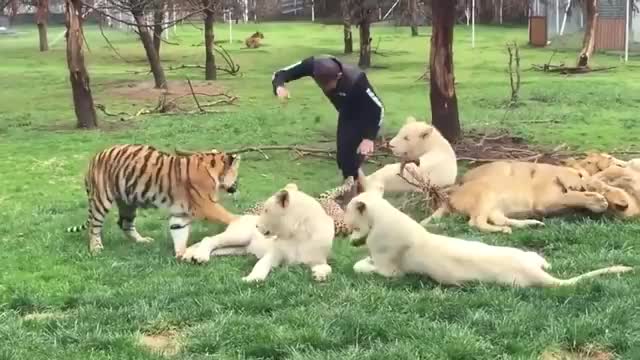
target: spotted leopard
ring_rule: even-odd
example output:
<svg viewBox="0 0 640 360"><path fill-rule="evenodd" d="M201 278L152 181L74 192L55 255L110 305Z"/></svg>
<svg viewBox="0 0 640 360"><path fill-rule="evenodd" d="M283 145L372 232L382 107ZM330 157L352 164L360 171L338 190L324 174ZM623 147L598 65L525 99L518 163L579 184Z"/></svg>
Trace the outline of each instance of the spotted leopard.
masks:
<svg viewBox="0 0 640 360"><path fill-rule="evenodd" d="M339 199L352 190L355 184L353 177L348 177L343 184L338 187L328 190L322 193L316 198L326 212L334 221L335 235L338 236L344 236L349 234L349 230L344 222L344 211L338 202ZM261 212L263 205L262 201L247 209L244 213L246 215L257 215Z"/></svg>

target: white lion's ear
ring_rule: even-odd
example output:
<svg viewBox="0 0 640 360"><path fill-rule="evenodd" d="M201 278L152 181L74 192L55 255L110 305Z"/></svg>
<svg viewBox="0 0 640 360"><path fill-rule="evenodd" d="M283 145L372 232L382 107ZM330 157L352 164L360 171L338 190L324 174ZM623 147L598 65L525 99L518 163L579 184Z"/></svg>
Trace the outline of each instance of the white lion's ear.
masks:
<svg viewBox="0 0 640 360"><path fill-rule="evenodd" d="M416 118L412 116L408 116L405 121L406 124L413 123L413 122L417 122Z"/></svg>
<svg viewBox="0 0 640 360"><path fill-rule="evenodd" d="M298 191L298 188L296 184L294 183L288 183L284 188L285 190L292 191Z"/></svg>
<svg viewBox="0 0 640 360"><path fill-rule="evenodd" d="M290 196L289 191L285 190L281 190L276 196L278 204L279 204L284 208L286 208L289 204L290 200Z"/></svg>
<svg viewBox="0 0 640 360"><path fill-rule="evenodd" d="M434 128L431 126L428 127L420 133L420 138L424 139L428 137L433 131Z"/></svg>
<svg viewBox="0 0 640 360"><path fill-rule="evenodd" d="M363 215L366 210L366 206L364 202L360 201L358 201L355 206L357 211L362 215Z"/></svg>

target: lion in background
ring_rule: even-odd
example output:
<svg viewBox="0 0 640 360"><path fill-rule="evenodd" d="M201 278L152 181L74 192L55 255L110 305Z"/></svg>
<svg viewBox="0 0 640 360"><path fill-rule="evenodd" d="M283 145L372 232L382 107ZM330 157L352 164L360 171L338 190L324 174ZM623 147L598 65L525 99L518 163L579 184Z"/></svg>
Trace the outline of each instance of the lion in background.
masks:
<svg viewBox="0 0 640 360"><path fill-rule="evenodd" d="M261 42L264 37L263 33L257 31L245 40L245 44L247 48L257 48L261 46Z"/></svg>

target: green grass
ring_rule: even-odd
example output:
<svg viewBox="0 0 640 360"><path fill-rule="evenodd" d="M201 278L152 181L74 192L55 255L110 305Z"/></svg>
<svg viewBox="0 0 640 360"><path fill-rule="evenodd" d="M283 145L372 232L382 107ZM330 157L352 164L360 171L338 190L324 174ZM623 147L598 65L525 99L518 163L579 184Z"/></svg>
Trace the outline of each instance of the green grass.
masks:
<svg viewBox="0 0 640 360"><path fill-rule="evenodd" d="M217 258L204 267L174 262L165 212L144 210L137 221L140 232L157 239L154 245L131 244L116 227L113 213L105 226L103 254L90 258L84 236L65 234L63 228L84 222L86 211L82 176L91 154L114 143L149 143L164 149L236 148L244 145L310 143L333 135L337 114L310 79L290 84L291 101L283 106L271 95L271 72L311 54L341 52L340 27L291 23L234 26L234 39L241 39L258 29L266 35L264 48L246 51L239 42L226 46L242 68L243 77L221 76L217 84L240 96L238 104L213 115L146 116L124 122L101 116L102 131L75 131L61 28L50 28L51 51L38 53L36 26L19 28L19 36L0 38L0 204L3 216L0 231L0 359L160 359L137 344L137 335L177 331L184 347L175 358L364 359L535 359L545 348L581 349L596 346L626 359L640 359L640 282L636 274L599 278L568 289L512 289L482 284L450 289L416 277L394 280L356 276L350 267L365 254L338 238L331 261L335 273L327 284L314 284L307 269L296 267L275 270L264 285L247 285L240 281L256 261L249 258ZM575 149L609 149L637 145L640 84L637 58L625 67L617 56L597 55L593 65L620 65L613 71L570 77L530 72L530 64L547 62L552 51L526 47L527 28L479 26L476 49L471 48L469 28L456 27L455 64L460 113L464 129L505 127L533 142L545 145L566 143ZM446 221L440 232L496 244L520 246L541 251L554 265L553 273L564 278L610 264L640 265L638 245L639 223L605 218L574 217L548 219L544 229L517 230L512 236L482 234L468 228L460 217ZM415 81L424 69L429 37L410 38L408 28L373 28L373 37L382 39L369 76L386 106L386 132L394 133L408 114L426 118L430 108L425 83ZM335 163L318 159L295 160L283 153L264 160L258 154L245 156L242 166L240 194L224 201L231 209L240 210L263 198L293 180L309 193L317 193L340 183ZM150 75L126 72L146 69L142 50L132 33L108 32L110 39L130 63L125 63L111 53L96 28L88 28L86 57L96 101L112 111L137 111L143 104L112 95L112 86L151 80ZM203 63L200 31L185 24L171 40L181 45L162 45L164 65ZM516 40L521 44L522 68L521 104L504 116L509 94L505 42ZM221 226L199 223L194 228L191 242L221 230ZM199 69L168 72L169 79L203 78ZM553 61L575 62L576 51L558 52ZM227 25L216 28L218 39L227 39ZM31 313L51 313L51 318L31 318Z"/></svg>

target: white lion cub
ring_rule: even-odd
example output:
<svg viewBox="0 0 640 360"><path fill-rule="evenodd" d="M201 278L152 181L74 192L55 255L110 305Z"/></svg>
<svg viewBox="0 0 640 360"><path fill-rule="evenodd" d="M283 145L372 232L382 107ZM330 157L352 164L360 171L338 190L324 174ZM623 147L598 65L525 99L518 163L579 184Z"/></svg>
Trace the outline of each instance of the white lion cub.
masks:
<svg viewBox="0 0 640 360"><path fill-rule="evenodd" d="M425 122L419 121L412 117L408 117L405 124L398 133L389 143L392 152L404 162L414 161L420 164L407 163L405 168L412 168L435 186L442 187L450 185L455 182L457 174L457 162L455 153L451 145L441 134L438 130ZM414 186L409 184L399 176L402 163L395 163L384 166L366 178L367 184L378 183L384 184L384 192L409 192L417 190ZM414 183L415 179L406 171L403 175Z"/></svg>
<svg viewBox="0 0 640 360"><path fill-rule="evenodd" d="M271 246L255 265L249 275L242 279L247 282L262 281L267 277L271 269L283 264L304 264L310 267L316 281L325 281L333 269L326 263L331 251L334 235L334 223L332 218L326 214L319 202L314 198L299 190L295 184L288 184L285 188L272 195L265 203L262 211L256 223L257 230L265 236L275 236Z"/></svg>
<svg viewBox="0 0 640 360"><path fill-rule="evenodd" d="M630 267L616 266L593 271L567 280L558 279L545 272L551 266L544 258L534 252L524 251L516 248L490 245L475 241L470 241L432 234L407 215L398 210L382 197L379 191L361 193L349 203L345 215L345 223L352 229L351 242L355 247L366 243L371 256L356 263L353 270L359 273L370 273L374 272L386 277L393 277L411 273L426 275L440 283L450 285L460 285L466 282L475 281L508 285L519 287L548 287L572 285L583 279L607 273L620 273L632 270Z"/></svg>

